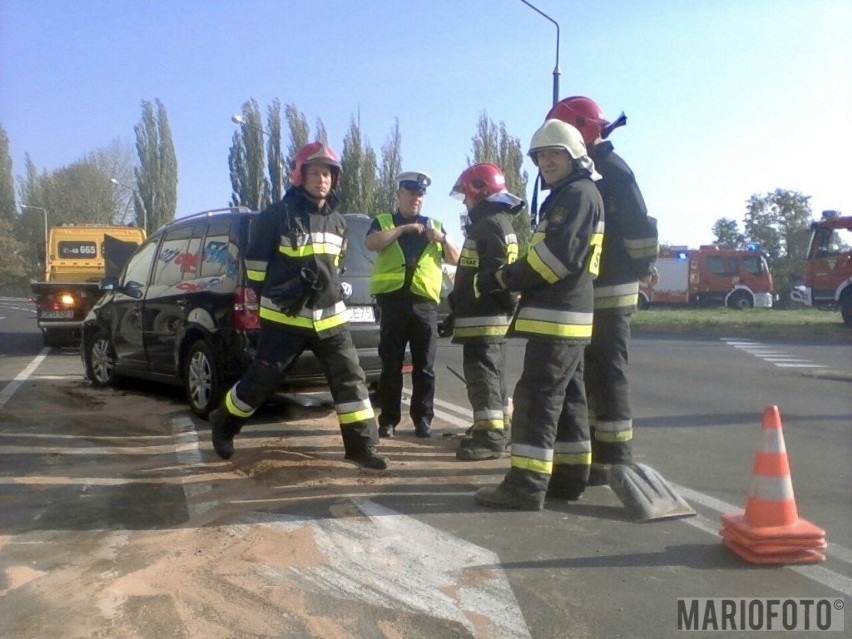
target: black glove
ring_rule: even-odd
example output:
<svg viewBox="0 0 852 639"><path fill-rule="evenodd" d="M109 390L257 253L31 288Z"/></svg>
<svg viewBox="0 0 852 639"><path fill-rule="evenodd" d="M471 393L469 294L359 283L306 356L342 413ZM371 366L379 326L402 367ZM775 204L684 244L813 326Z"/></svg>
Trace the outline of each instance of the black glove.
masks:
<svg viewBox="0 0 852 639"><path fill-rule="evenodd" d="M451 312L455 311L455 293L454 291L450 291L447 296L447 300L449 308Z"/></svg>
<svg viewBox="0 0 852 639"><path fill-rule="evenodd" d="M476 274L474 281L474 285L477 296L483 296L495 291L502 290L496 278L496 271L484 271Z"/></svg>

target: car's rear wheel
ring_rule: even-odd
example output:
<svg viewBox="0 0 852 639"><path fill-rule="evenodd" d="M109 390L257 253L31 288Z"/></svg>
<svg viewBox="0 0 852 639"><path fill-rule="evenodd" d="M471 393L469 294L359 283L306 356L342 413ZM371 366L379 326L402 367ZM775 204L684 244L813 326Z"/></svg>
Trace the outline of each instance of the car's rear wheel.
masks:
<svg viewBox="0 0 852 639"><path fill-rule="evenodd" d="M191 346L184 368L184 384L188 402L193 412L203 418L207 418L210 412L216 408L226 390L223 372L223 367L217 359L213 349L207 341L200 339Z"/></svg>
<svg viewBox="0 0 852 639"><path fill-rule="evenodd" d="M105 387L114 385L116 381L115 368L116 355L112 342L106 334L98 333L86 344L85 357L86 376L94 387Z"/></svg>

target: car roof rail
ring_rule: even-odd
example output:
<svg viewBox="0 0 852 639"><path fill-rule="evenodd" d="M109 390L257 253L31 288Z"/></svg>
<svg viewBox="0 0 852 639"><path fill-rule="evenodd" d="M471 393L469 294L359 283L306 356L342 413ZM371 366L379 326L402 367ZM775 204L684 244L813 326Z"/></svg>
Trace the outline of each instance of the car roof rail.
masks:
<svg viewBox="0 0 852 639"><path fill-rule="evenodd" d="M211 216L212 214L225 212L240 213L251 213L255 211L245 206L238 206L234 207L227 207L210 209L179 218L176 219L169 223L170 225L176 223L192 219Z"/></svg>

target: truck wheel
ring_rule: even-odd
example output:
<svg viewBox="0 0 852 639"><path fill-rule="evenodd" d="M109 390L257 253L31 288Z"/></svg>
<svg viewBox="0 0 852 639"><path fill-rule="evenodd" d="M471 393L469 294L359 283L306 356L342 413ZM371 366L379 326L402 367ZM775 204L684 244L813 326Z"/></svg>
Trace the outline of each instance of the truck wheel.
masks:
<svg viewBox="0 0 852 639"><path fill-rule="evenodd" d="M728 300L728 307L733 309L742 310L753 308L754 302L751 295L743 291L739 291L731 295Z"/></svg>
<svg viewBox="0 0 852 639"><path fill-rule="evenodd" d="M184 368L184 385L190 407L195 414L206 419L210 412L218 406L226 390L224 377L222 372L223 368L217 360L212 347L207 341L200 339L191 346Z"/></svg>
<svg viewBox="0 0 852 639"><path fill-rule="evenodd" d="M103 333L97 333L86 346L85 357L86 376L94 387L105 387L114 385L116 381L115 368L115 351L110 339Z"/></svg>
<svg viewBox="0 0 852 639"><path fill-rule="evenodd" d="M841 315L844 322L848 327L852 327L852 291L848 290L841 296L840 303Z"/></svg>

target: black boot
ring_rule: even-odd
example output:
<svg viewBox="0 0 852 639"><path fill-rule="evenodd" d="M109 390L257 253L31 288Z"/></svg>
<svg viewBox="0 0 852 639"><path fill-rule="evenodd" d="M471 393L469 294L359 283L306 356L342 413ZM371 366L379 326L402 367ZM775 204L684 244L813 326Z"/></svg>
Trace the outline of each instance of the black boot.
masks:
<svg viewBox="0 0 852 639"><path fill-rule="evenodd" d="M208 418L211 426L213 448L222 459L229 459L234 453L234 448L233 439L240 432L242 425L234 418L221 406L210 413Z"/></svg>
<svg viewBox="0 0 852 639"><path fill-rule="evenodd" d="M471 436L463 438L456 453L457 459L465 461L474 461L496 459L501 458L511 443L502 430L474 430Z"/></svg>
<svg viewBox="0 0 852 639"><path fill-rule="evenodd" d="M475 494L476 501L489 507L503 509L515 509L527 511L540 511L543 507L544 493L526 493L505 483L505 481L495 487L480 488Z"/></svg>
<svg viewBox="0 0 852 639"><path fill-rule="evenodd" d="M377 454L376 449L372 447L368 447L355 453L347 453L344 458L359 465L364 468L375 470L384 470L388 468L389 462L388 458Z"/></svg>
<svg viewBox="0 0 852 639"><path fill-rule="evenodd" d="M432 430L430 425L425 423L420 423L415 426L415 435L419 438L428 438L432 437Z"/></svg>
<svg viewBox="0 0 852 639"><path fill-rule="evenodd" d="M551 480L547 487L546 498L550 500L579 501L582 497L585 490L585 486L568 485L557 483Z"/></svg>
<svg viewBox="0 0 852 639"><path fill-rule="evenodd" d="M384 425L380 425L378 432L379 437L384 438L393 438L395 431L395 426L386 424Z"/></svg>

